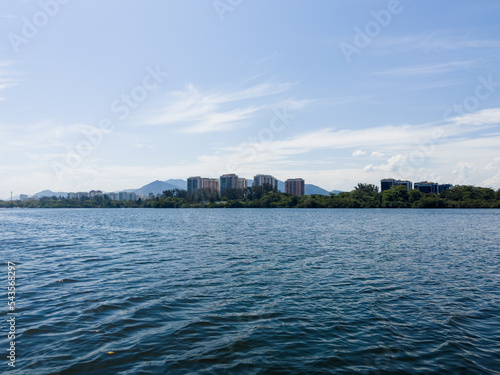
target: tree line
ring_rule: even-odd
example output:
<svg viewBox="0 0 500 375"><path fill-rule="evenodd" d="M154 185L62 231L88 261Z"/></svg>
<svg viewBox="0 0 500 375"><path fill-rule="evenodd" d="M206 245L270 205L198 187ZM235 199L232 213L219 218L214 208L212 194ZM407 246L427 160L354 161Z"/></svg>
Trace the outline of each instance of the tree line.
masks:
<svg viewBox="0 0 500 375"><path fill-rule="evenodd" d="M38 200L16 201L0 201L0 208L16 207L21 208L500 208L500 188L496 191L490 188L470 186L457 186L438 194L425 194L415 189L408 191L405 186L394 186L387 190L380 193L378 187L372 184L359 183L352 191L326 195L309 195L301 197L279 192L270 185L266 185L244 189L230 189L220 193L204 189L192 194L182 189L167 190L151 199L139 199L132 201L120 201L112 200L106 195L91 198L85 197L78 199L51 197L43 197Z"/></svg>

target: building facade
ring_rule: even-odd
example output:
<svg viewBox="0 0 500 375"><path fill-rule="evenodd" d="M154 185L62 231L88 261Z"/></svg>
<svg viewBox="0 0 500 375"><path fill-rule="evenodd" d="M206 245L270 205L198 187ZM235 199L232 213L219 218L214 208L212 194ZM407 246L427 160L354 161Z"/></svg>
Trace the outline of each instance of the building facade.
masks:
<svg viewBox="0 0 500 375"><path fill-rule="evenodd" d="M438 186L438 193L440 193L449 189L452 189L453 187L453 185L451 184L441 184L439 185Z"/></svg>
<svg viewBox="0 0 500 375"><path fill-rule="evenodd" d="M219 180L217 179L209 178L205 178L203 179L202 180L202 187L203 189L207 189L213 193L218 193L219 191Z"/></svg>
<svg viewBox="0 0 500 375"><path fill-rule="evenodd" d="M301 197L305 195L305 181L301 178L297 178L295 179L287 179L285 182L285 192L289 194L297 195L297 196Z"/></svg>
<svg viewBox="0 0 500 375"><path fill-rule="evenodd" d="M245 178L238 178L238 189L247 189L248 187L248 180Z"/></svg>
<svg viewBox="0 0 500 375"><path fill-rule="evenodd" d="M425 194L438 194L439 192L439 184L433 182L423 181L421 182L417 182L414 184L414 188Z"/></svg>
<svg viewBox="0 0 500 375"><path fill-rule="evenodd" d="M278 189L278 180L274 177L270 175L256 175L254 178L252 187L253 186L254 187L266 185L271 185L273 189Z"/></svg>
<svg viewBox="0 0 500 375"><path fill-rule="evenodd" d="M197 190L201 188L201 177L197 176L198 177L191 177L187 179L187 189L188 193L194 194Z"/></svg>
<svg viewBox="0 0 500 375"><path fill-rule="evenodd" d="M229 189L238 189L238 183L239 179L237 175L233 174L225 174L220 177L220 192L222 192Z"/></svg>
<svg viewBox="0 0 500 375"><path fill-rule="evenodd" d="M207 189L214 193L218 193L219 189L219 182L217 179L207 178L203 178L198 176L196 177L192 177L188 178L187 183L188 192L192 194L196 193L200 189Z"/></svg>
<svg viewBox="0 0 500 375"><path fill-rule="evenodd" d="M413 189L413 184L411 181L405 180L397 180L390 178L392 179L382 179L381 182L381 190L382 192L389 189L393 186L406 186L408 190L409 191Z"/></svg>
<svg viewBox="0 0 500 375"><path fill-rule="evenodd" d="M91 190L89 193L89 197L92 198L99 196L102 196L103 194L104 193L100 190Z"/></svg>
<svg viewBox="0 0 500 375"><path fill-rule="evenodd" d="M418 182L414 184L414 188L418 190L423 193L430 194L438 194L453 187L453 185L449 184L438 184L438 183L423 181L425 182Z"/></svg>

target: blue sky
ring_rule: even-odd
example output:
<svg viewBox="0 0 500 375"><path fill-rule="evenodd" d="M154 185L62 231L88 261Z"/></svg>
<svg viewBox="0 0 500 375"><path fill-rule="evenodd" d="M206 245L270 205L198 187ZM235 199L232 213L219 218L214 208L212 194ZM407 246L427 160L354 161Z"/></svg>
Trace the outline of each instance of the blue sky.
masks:
<svg viewBox="0 0 500 375"><path fill-rule="evenodd" d="M353 1L215 0L151 1L113 0L57 0L25 1L3 0L0 9L0 198L47 189L58 191L114 190L139 187L156 179L186 178L195 174L213 178L232 171L247 179L258 173L272 174L281 179L300 177L327 189L351 190L358 182L379 183L380 178L389 177L500 188L500 3L495 1L427 0Z"/></svg>

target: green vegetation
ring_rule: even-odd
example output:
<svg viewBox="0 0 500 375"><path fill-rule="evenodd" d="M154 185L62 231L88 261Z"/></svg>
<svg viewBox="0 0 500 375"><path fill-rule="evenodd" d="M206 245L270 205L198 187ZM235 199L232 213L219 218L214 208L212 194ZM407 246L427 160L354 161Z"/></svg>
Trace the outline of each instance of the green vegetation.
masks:
<svg viewBox="0 0 500 375"><path fill-rule="evenodd" d="M281 193L269 186L254 187L246 189L233 189L226 191L221 195L203 189L194 194L190 194L185 190L177 189L164 191L162 195L151 199L139 199L135 201L113 201L107 195L91 198L71 199L52 197L45 197L38 200L18 201L0 201L0 208L14 207L19 208L197 208L346 208L500 208L500 190L470 186L457 186L440 194L424 194L417 190L407 191L405 186L395 186L381 193L376 185L359 183L352 191L327 196L319 195L311 195L302 197Z"/></svg>

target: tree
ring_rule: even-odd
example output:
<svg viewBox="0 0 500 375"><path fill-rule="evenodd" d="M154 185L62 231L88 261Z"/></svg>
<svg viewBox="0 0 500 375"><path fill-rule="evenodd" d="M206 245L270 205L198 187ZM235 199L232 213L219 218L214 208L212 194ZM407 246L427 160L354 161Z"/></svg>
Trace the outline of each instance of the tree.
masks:
<svg viewBox="0 0 500 375"><path fill-rule="evenodd" d="M355 187L353 188L357 191L363 191L369 193L378 193L379 189L378 186L372 184L362 183L357 183L359 184Z"/></svg>
<svg viewBox="0 0 500 375"><path fill-rule="evenodd" d="M409 194L408 190L406 186L401 185L399 186L393 186L389 189L384 191L382 194L382 206L386 208L405 208L409 207Z"/></svg>

